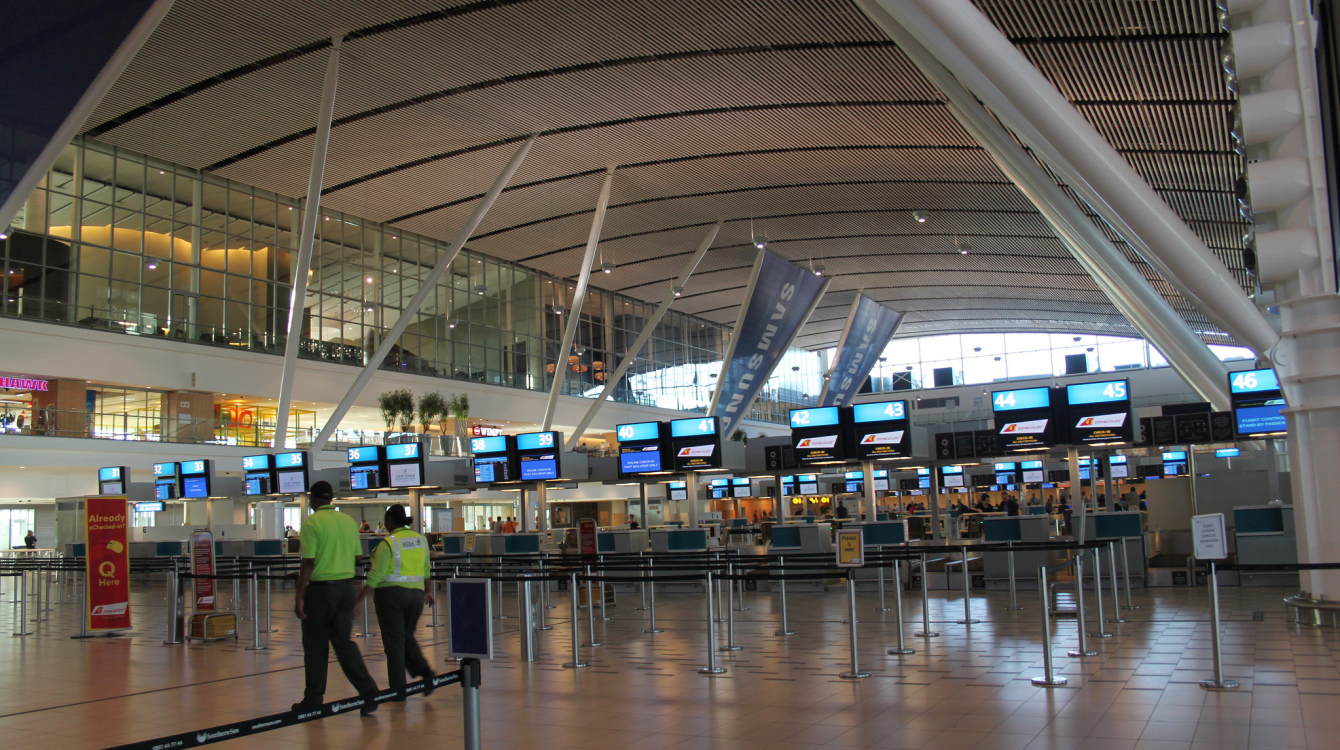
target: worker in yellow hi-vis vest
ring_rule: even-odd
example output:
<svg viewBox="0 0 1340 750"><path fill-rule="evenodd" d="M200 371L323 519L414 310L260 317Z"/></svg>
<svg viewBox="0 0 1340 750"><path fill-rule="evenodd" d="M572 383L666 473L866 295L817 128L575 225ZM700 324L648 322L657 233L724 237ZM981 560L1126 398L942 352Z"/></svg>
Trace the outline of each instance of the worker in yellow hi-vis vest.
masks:
<svg viewBox="0 0 1340 750"><path fill-rule="evenodd" d="M398 693L396 701L405 701L406 672L425 679L424 696L432 693L434 673L423 655L415 637L415 630L425 604L432 605L431 594L425 594L424 582L430 573L429 546L425 537L409 528L409 517L403 505L391 505L386 512L383 523L390 534L373 550L372 563L361 597L372 593L386 656L389 686Z"/></svg>

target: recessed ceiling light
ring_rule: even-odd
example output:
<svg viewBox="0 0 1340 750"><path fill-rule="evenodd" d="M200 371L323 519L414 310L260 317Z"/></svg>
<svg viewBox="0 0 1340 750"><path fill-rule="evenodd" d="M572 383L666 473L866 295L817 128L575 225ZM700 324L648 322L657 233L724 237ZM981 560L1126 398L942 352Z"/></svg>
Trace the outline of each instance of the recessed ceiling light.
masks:
<svg viewBox="0 0 1340 750"><path fill-rule="evenodd" d="M913 211L913 218L918 223L926 223L930 217L929 212L921 210Z"/></svg>

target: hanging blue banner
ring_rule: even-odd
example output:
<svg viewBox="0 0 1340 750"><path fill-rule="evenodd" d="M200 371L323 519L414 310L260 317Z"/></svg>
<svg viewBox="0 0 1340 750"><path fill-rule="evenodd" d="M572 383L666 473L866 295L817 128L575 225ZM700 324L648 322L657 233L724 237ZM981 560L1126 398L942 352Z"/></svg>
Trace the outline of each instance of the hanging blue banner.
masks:
<svg viewBox="0 0 1340 750"><path fill-rule="evenodd" d="M819 402L820 406L849 406L902 320L902 313L892 310L859 293L853 304L837 347L829 376Z"/></svg>
<svg viewBox="0 0 1340 750"><path fill-rule="evenodd" d="M718 381L719 385L708 413L722 418L721 438L729 438L798 334L827 288L830 280L798 266L771 252L760 250Z"/></svg>

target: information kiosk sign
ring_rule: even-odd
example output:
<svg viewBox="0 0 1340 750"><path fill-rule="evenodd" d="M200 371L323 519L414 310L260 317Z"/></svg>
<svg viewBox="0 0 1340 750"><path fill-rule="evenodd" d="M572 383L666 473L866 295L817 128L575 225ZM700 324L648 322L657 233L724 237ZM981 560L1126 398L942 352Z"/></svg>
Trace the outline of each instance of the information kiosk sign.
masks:
<svg viewBox="0 0 1340 750"><path fill-rule="evenodd" d="M178 464L174 462L153 464L152 469L155 486L155 500L170 500L178 497Z"/></svg>
<svg viewBox="0 0 1340 750"><path fill-rule="evenodd" d="M362 491L379 489L385 486L385 447L379 446L361 446L348 449L347 455L350 466L350 489L357 491Z"/></svg>
<svg viewBox="0 0 1340 750"><path fill-rule="evenodd" d="M247 456L242 458L243 476L243 495L248 496L262 496L271 494L274 485L273 468L273 459L268 453L259 455Z"/></svg>
<svg viewBox="0 0 1340 750"><path fill-rule="evenodd" d="M520 476L523 481L538 481L559 479L561 475L561 447L563 443L563 436L561 432L550 431L516 435L516 440L520 466Z"/></svg>
<svg viewBox="0 0 1340 750"><path fill-rule="evenodd" d="M516 464L516 437L509 435L472 438L470 442L473 455L473 465L476 484L483 484L516 481L519 475Z"/></svg>
<svg viewBox="0 0 1340 750"><path fill-rule="evenodd" d="M107 467L98 469L99 493L103 495L116 495L125 494L126 486L129 482L129 472L127 467L121 466Z"/></svg>
<svg viewBox="0 0 1340 750"><path fill-rule="evenodd" d="M1128 380L1119 380L1067 385L1066 390L1067 404L1069 409L1070 443L1083 445L1107 445L1133 442L1134 436L1134 421L1131 415L1131 404Z"/></svg>
<svg viewBox="0 0 1340 750"><path fill-rule="evenodd" d="M386 445L387 474L388 484L392 487L401 488L422 486L424 482L424 459L421 442L414 442Z"/></svg>
<svg viewBox="0 0 1340 750"><path fill-rule="evenodd" d="M276 479L275 487L277 492L283 494L300 494L306 492L309 485L308 478L309 466L308 453L304 451L278 453L274 457L274 463Z"/></svg>
<svg viewBox="0 0 1340 750"><path fill-rule="evenodd" d="M579 547L580 553L583 557L595 557L597 554L597 525L595 520L589 518L579 519L578 526Z"/></svg>
<svg viewBox="0 0 1340 750"><path fill-rule="evenodd" d="M912 452L912 442L906 400L858 404L852 407L852 432L855 457L861 459L893 458L910 456Z"/></svg>
<svg viewBox="0 0 1340 750"><path fill-rule="evenodd" d="M718 417L696 417L691 419L671 420L670 425L671 441L674 452L674 470L679 471L687 471L722 468Z"/></svg>
<svg viewBox="0 0 1340 750"><path fill-rule="evenodd" d="M492 587L490 579L476 578L457 578L446 581L448 610L448 641L449 657L491 659L493 654L492 607Z"/></svg>
<svg viewBox="0 0 1340 750"><path fill-rule="evenodd" d="M1199 560L1221 560L1227 558L1227 536L1225 528L1225 516L1221 513L1192 516L1193 532L1194 557Z"/></svg>
<svg viewBox="0 0 1340 750"><path fill-rule="evenodd" d="M1055 442L1051 401L1051 389L1046 387L992 392L992 405L1001 450L1009 451L1050 447Z"/></svg>
<svg viewBox="0 0 1340 750"><path fill-rule="evenodd" d="M848 431L846 427L850 419L848 410L833 406L790 410L790 421L792 438L796 459L801 463L842 461L846 456L846 447L844 438Z"/></svg>
<svg viewBox="0 0 1340 750"><path fill-rule="evenodd" d="M643 422L639 423L621 424L616 426L616 437L619 443L620 455L620 463L619 472L621 476L632 476L642 474L667 472L674 463L669 455L671 443L668 424L657 422Z"/></svg>
<svg viewBox="0 0 1340 750"><path fill-rule="evenodd" d="M1287 430L1286 417L1281 412L1286 406L1277 376L1272 369L1261 369L1229 373L1230 396L1237 438L1246 438L1286 434Z"/></svg>
<svg viewBox="0 0 1340 750"><path fill-rule="evenodd" d="M131 628L129 549L128 535L129 519L127 500L125 496L100 496L85 498L84 526L86 545L86 567L84 579L86 608L84 613L88 632L104 632Z"/></svg>

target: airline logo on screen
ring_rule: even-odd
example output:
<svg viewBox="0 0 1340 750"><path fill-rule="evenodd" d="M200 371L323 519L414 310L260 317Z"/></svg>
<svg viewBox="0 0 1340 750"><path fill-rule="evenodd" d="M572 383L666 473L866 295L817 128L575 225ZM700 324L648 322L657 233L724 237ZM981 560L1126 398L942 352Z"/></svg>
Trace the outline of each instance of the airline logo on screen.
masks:
<svg viewBox="0 0 1340 750"><path fill-rule="evenodd" d="M882 445L901 444L904 432L900 430L898 431L883 432L864 435L861 441L861 445Z"/></svg>
<svg viewBox="0 0 1340 750"><path fill-rule="evenodd" d="M714 454L714 445L709 444L705 445L688 446L681 448L678 453L678 457L708 457Z"/></svg>
<svg viewBox="0 0 1340 750"><path fill-rule="evenodd" d="M835 446L837 439L837 435L828 436L809 438L805 438L797 443L796 448L800 449L817 448L831 448Z"/></svg>
<svg viewBox="0 0 1340 750"><path fill-rule="evenodd" d="M1000 432L1001 435L1022 434L1039 434L1044 432L1046 428L1048 420L1042 419L1020 422L1007 423Z"/></svg>
<svg viewBox="0 0 1340 750"><path fill-rule="evenodd" d="M1126 413L1113 414L1085 417L1076 424L1076 428L1115 428L1123 426L1127 417Z"/></svg>

